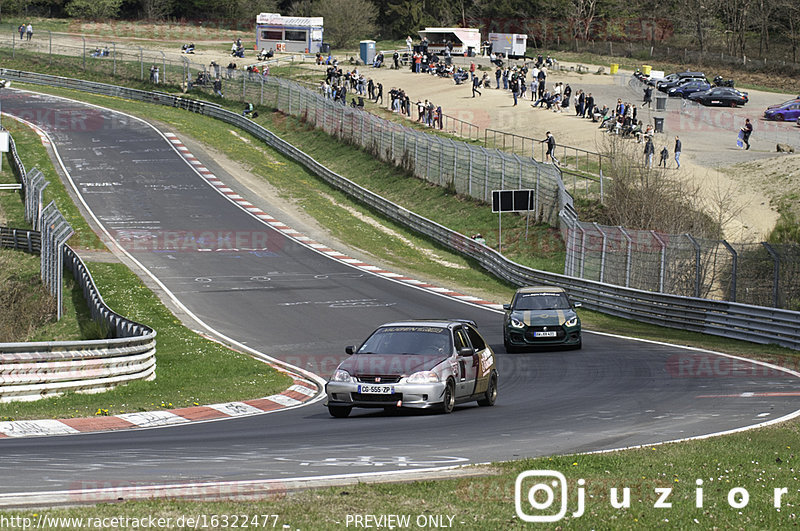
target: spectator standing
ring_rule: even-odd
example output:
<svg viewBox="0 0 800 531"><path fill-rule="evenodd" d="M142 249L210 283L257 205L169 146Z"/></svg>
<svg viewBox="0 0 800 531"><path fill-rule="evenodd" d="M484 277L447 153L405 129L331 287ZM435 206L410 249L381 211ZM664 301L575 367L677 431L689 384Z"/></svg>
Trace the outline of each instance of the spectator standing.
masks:
<svg viewBox="0 0 800 531"><path fill-rule="evenodd" d="M495 73L496 81L496 89L500 89L500 80L503 74L502 68L499 65L496 69Z"/></svg>
<svg viewBox="0 0 800 531"><path fill-rule="evenodd" d="M520 78L514 78L511 82L511 89L514 102L512 106L517 106L520 89Z"/></svg>
<svg viewBox="0 0 800 531"><path fill-rule="evenodd" d="M660 155L659 167L663 166L666 170L667 162L667 161L669 154L668 150L666 146L663 146Z"/></svg>
<svg viewBox="0 0 800 531"><path fill-rule="evenodd" d="M746 144L746 150L750 150L750 145L749 140L751 135L753 131L753 127L748 117L744 125L741 129L742 135L742 141L745 146Z"/></svg>
<svg viewBox="0 0 800 531"><path fill-rule="evenodd" d="M20 25L18 29L20 37L20 40L23 40L25 33L26 29L26 25L24 23Z"/></svg>
<svg viewBox="0 0 800 531"><path fill-rule="evenodd" d="M649 107L651 106L652 98L652 87L648 86L644 88L644 95L643 100L642 107Z"/></svg>
<svg viewBox="0 0 800 531"><path fill-rule="evenodd" d="M470 75L470 79L473 80L474 80L475 76L476 65L475 65L474 61L471 61L470 67L469 69Z"/></svg>
<svg viewBox="0 0 800 531"><path fill-rule="evenodd" d="M473 75L472 80L472 96L474 99L476 91L479 96L481 96L481 93L479 89L480 85L480 79L477 77Z"/></svg>
<svg viewBox="0 0 800 531"><path fill-rule="evenodd" d="M374 102L377 104L379 99L380 101L380 105L384 104L383 103L383 88L382 83L377 83L376 88L376 93Z"/></svg>
<svg viewBox="0 0 800 531"><path fill-rule="evenodd" d="M33 34L33 27L31 23L28 23L26 29L26 33L27 39L29 42L32 38Z"/></svg>
<svg viewBox="0 0 800 531"><path fill-rule="evenodd" d="M547 149L545 157L545 162L549 161L554 164L559 164L558 160L555 156L556 142L553 136L550 131L546 131L546 139L541 142L548 144L547 145Z"/></svg>
<svg viewBox="0 0 800 531"><path fill-rule="evenodd" d="M213 87L214 93L220 97L224 97L222 91L221 92L222 87L222 83L220 78L218 77L214 80Z"/></svg>
<svg viewBox="0 0 800 531"><path fill-rule="evenodd" d="M678 136L675 137L674 158L678 168L675 169L680 169L680 157L682 148L682 144L681 141Z"/></svg>
<svg viewBox="0 0 800 531"><path fill-rule="evenodd" d="M394 69L399 69L399 54L396 50L393 54L393 57Z"/></svg>
<svg viewBox="0 0 800 531"><path fill-rule="evenodd" d="M412 46L413 42L411 37L410 36L407 36L406 41L407 51L410 52L412 51Z"/></svg>
<svg viewBox="0 0 800 531"><path fill-rule="evenodd" d="M654 146L652 141L652 137L648 136L645 145L644 149L644 153L646 161L646 168L652 168L652 165L654 153Z"/></svg>
<svg viewBox="0 0 800 531"><path fill-rule="evenodd" d="M588 114L588 117L593 119L594 107L595 107L594 100L592 93L588 93L586 99L586 103L582 114L581 115L582 118Z"/></svg>

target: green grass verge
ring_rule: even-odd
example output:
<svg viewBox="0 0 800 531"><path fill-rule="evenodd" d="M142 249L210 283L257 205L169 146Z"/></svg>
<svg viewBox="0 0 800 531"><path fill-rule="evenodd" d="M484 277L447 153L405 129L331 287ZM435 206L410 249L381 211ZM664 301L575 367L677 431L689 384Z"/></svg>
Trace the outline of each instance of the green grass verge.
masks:
<svg viewBox="0 0 800 531"><path fill-rule="evenodd" d="M291 384L291 379L247 355L232 351L222 345L199 336L184 326L135 275L122 264L88 263L99 290L107 304L117 312L137 322L145 324L157 330L157 378L151 382L139 381L103 393L90 395L71 393L37 402L15 403L0 403L0 420L44 418L66 418L174 408L262 397L281 392ZM79 289L72 289L72 299L83 297Z"/></svg>
<svg viewBox="0 0 800 531"><path fill-rule="evenodd" d="M410 528L431 527L413 525L430 517L438 517L452 529L485 530L536 528L559 529L772 529L795 528L798 522L800 496L797 486L797 443L800 433L796 422L706 441L693 441L597 455L574 455L522 460L494 465L495 476L377 485L364 484L277 495L261 501L244 500L215 502L155 501L102 504L90 510L83 507L37 511L29 510L13 513L36 520L41 512L49 517L138 518L149 516L177 519L205 515L208 523L214 514L220 527L225 517L230 523L237 514L241 526L242 516L269 515L266 527L321 530L355 528L353 515L403 515L411 518ZM528 470L556 470L566 475L568 516L563 520L537 527L519 520L515 510L515 481L518 474ZM747 506L736 509L729 504L728 495L733 488L745 489L750 497ZM617 499L622 501L625 487L630 491L630 507L617 509L611 506L611 488L617 488ZM585 511L581 517L570 516L578 509L578 479L584 479ZM671 489L667 498L670 508L654 507L661 494L656 489ZM775 488L787 488L779 510L773 506ZM698 479L702 480L702 507L697 509ZM522 482L525 504L528 491L537 480ZM557 497L548 514L556 513L559 503L559 489L554 489ZM527 515L543 514L527 505ZM734 502L741 500L741 495L734 495Z"/></svg>
<svg viewBox="0 0 800 531"><path fill-rule="evenodd" d="M0 342L59 341L87 339L97 339L103 337L102 330L90 317L88 308L80 288L67 272L64 277L63 304L63 315L61 320L56 321L56 303L40 280L40 256L8 249L0 249L0 321ZM29 320L19 319L20 314L32 316Z"/></svg>

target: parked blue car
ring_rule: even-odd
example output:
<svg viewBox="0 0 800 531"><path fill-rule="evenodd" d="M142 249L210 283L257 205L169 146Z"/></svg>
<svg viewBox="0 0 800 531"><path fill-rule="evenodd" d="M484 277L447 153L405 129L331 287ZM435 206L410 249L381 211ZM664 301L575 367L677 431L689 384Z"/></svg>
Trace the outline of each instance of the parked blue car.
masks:
<svg viewBox="0 0 800 531"><path fill-rule="evenodd" d="M691 80L669 90L668 95L671 97L675 97L679 96L683 98L687 98L691 94L695 92L705 91L710 89L711 85L705 81L697 80Z"/></svg>
<svg viewBox="0 0 800 531"><path fill-rule="evenodd" d="M768 107L765 111L764 118L768 120L785 121L797 121L800 116L800 97L786 102Z"/></svg>

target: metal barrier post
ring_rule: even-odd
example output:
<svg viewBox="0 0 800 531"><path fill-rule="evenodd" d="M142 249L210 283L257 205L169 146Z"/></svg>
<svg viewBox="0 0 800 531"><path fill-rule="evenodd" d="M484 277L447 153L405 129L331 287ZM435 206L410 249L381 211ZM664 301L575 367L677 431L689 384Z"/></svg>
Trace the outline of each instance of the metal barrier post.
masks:
<svg viewBox="0 0 800 531"><path fill-rule="evenodd" d="M694 296L699 297L700 290L701 274L701 269L700 265L701 259L701 248L699 244L690 234L686 233L685 235L695 248L695 281Z"/></svg>
<svg viewBox="0 0 800 531"><path fill-rule="evenodd" d="M606 250L607 236L598 223L594 222L593 224L602 237L602 246L600 267L599 280L600 282L604 282L605 263L606 257Z"/></svg>
<svg viewBox="0 0 800 531"><path fill-rule="evenodd" d="M779 307L779 291L780 269L780 257L771 245L766 242L761 242L774 261L773 276L773 306L777 308Z"/></svg>
<svg viewBox="0 0 800 531"><path fill-rule="evenodd" d="M661 248L661 252L659 274L659 292L664 293L665 268L666 255L666 244L662 238L653 230L651 230L650 233L659 244Z"/></svg>
<svg viewBox="0 0 800 531"><path fill-rule="evenodd" d="M738 255L733 247L725 240L721 240L721 242L731 254L732 265L731 270L731 283L730 287L729 300L732 302L736 302L736 288L738 259Z"/></svg>
<svg viewBox="0 0 800 531"><path fill-rule="evenodd" d="M622 226L618 226L618 228L623 235L627 239L626 258L625 283L625 287L630 287L631 264L632 260L632 239L626 230Z"/></svg>

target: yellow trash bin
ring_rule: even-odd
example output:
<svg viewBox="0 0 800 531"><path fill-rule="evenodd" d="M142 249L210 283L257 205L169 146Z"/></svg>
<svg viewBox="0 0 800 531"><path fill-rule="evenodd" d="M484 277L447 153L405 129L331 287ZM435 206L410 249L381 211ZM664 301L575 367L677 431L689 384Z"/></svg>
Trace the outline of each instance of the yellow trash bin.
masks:
<svg viewBox="0 0 800 531"><path fill-rule="evenodd" d="M613 75L617 73L619 66L618 64L611 64L610 67L610 74Z"/></svg>
<svg viewBox="0 0 800 531"><path fill-rule="evenodd" d="M651 72L651 65L642 65L642 71L644 75L649 76Z"/></svg>

